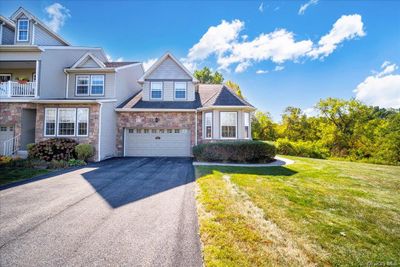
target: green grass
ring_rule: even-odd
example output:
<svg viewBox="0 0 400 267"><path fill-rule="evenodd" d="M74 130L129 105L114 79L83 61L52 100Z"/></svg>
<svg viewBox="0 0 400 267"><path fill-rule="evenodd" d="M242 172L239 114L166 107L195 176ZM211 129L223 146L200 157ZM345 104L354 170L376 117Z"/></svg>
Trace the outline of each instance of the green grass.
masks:
<svg viewBox="0 0 400 267"><path fill-rule="evenodd" d="M204 246L204 257L206 266L265 266L278 265L293 266L306 265L359 266L371 264L389 264L400 265L400 167L292 157L287 157L296 160L294 164L283 167L253 168L196 166L198 191L197 196L201 239Z"/></svg>
<svg viewBox="0 0 400 267"><path fill-rule="evenodd" d="M22 168L24 167L8 167L0 166L0 185L4 185L9 183L31 178L38 175L47 173L50 171L46 169Z"/></svg>

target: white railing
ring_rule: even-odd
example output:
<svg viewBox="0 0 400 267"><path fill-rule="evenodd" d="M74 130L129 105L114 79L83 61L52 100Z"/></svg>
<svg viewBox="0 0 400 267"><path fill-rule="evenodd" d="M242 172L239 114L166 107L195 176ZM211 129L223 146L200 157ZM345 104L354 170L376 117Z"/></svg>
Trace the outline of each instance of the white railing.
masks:
<svg viewBox="0 0 400 267"><path fill-rule="evenodd" d="M19 140L20 138L20 134L8 140L4 141L4 145L3 143L4 149L4 155L6 156L10 156L16 153L18 149Z"/></svg>
<svg viewBox="0 0 400 267"><path fill-rule="evenodd" d="M36 82L21 82L10 81L6 82L1 82L0 85L0 97L2 98L15 97L34 97L36 92Z"/></svg>

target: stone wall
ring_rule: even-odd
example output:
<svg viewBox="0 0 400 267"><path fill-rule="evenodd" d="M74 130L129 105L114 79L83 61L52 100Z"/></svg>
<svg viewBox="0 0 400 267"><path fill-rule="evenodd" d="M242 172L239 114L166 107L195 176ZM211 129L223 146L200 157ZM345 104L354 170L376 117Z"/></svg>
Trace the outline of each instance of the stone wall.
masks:
<svg viewBox="0 0 400 267"><path fill-rule="evenodd" d="M195 145L195 112L118 112L117 127L117 138L116 142L118 155L121 156L123 155L123 141L124 128L138 128L159 129L176 128L185 129L189 129L191 133L191 146ZM201 124L201 114L198 114L198 127L197 131L198 135L198 141L200 141L202 135Z"/></svg>

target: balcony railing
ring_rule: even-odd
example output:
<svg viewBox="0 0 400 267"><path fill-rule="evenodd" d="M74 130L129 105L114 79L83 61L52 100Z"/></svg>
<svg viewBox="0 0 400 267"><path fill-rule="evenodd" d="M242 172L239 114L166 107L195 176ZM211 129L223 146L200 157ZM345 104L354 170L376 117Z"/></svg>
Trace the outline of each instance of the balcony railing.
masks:
<svg viewBox="0 0 400 267"><path fill-rule="evenodd" d="M0 85L0 98L21 97L35 97L36 95L36 82L21 82L9 81L7 82L1 82Z"/></svg>

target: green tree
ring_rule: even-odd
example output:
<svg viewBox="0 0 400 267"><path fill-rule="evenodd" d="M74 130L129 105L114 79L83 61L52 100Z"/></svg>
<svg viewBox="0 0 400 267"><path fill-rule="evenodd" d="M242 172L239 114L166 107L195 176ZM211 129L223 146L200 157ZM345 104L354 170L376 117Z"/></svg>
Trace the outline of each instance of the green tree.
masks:
<svg viewBox="0 0 400 267"><path fill-rule="evenodd" d="M237 95L242 99L244 99L244 97L241 90L239 85L236 83L230 80L228 80L225 84L230 88L234 90Z"/></svg>
<svg viewBox="0 0 400 267"><path fill-rule="evenodd" d="M217 71L213 73L208 67L204 67L204 68L200 70L196 70L194 73L194 77L202 83L207 84L222 84L224 79L222 74L218 72Z"/></svg>
<svg viewBox="0 0 400 267"><path fill-rule="evenodd" d="M282 115L282 122L279 128L279 135L293 141L307 140L307 131L309 128L306 115L302 111L300 108L292 107L287 107Z"/></svg>
<svg viewBox="0 0 400 267"><path fill-rule="evenodd" d="M258 111L256 111L254 117L253 115L251 124L252 130L252 136L254 139L265 140L272 140L270 141L276 140L277 136L276 128L276 124L273 121L270 114L266 112Z"/></svg>

